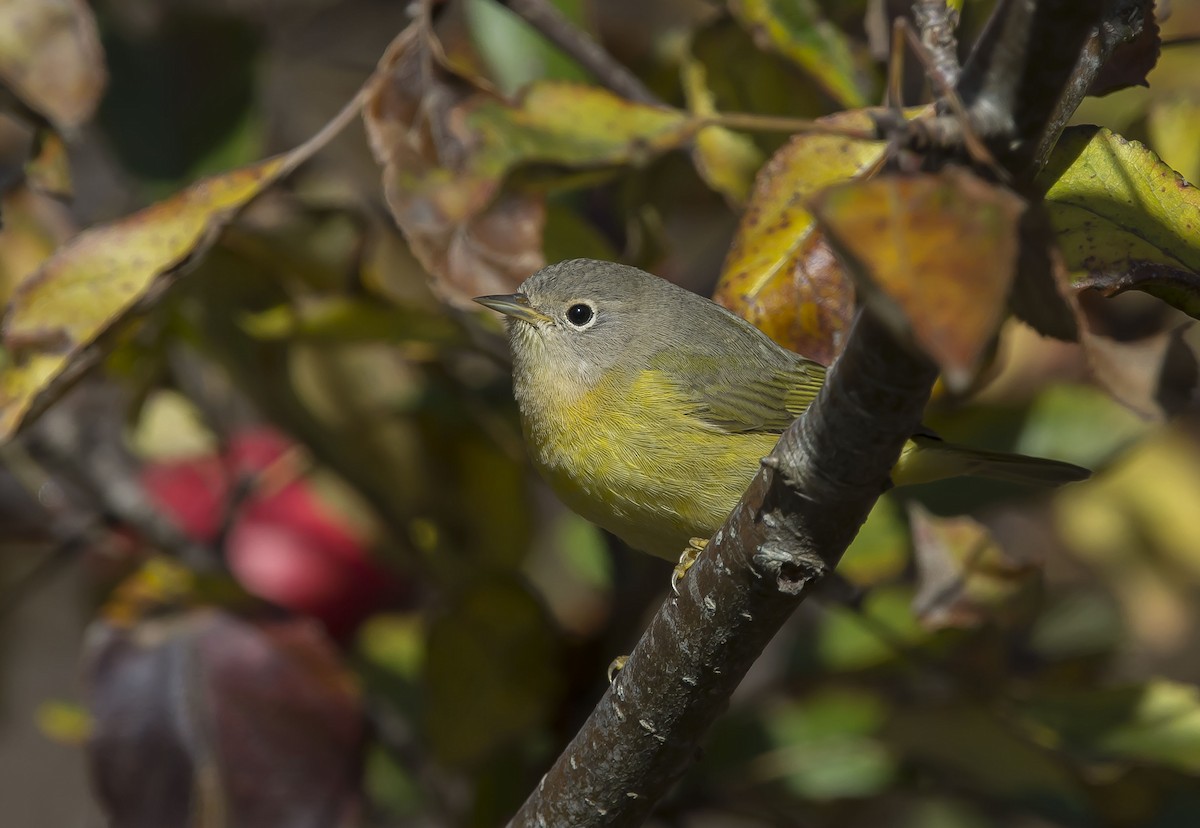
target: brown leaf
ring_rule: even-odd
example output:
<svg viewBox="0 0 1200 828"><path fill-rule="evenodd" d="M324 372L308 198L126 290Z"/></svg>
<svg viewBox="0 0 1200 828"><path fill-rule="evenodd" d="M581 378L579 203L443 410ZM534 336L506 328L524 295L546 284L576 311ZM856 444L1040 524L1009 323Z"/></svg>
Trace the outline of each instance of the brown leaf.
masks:
<svg viewBox="0 0 1200 828"><path fill-rule="evenodd" d="M83 658L94 731L87 749L96 790L113 826L254 825L262 828L342 825L358 807L358 785L365 731L361 702L349 674L332 645L313 621L276 615L241 616L213 608L198 608L142 620L129 627L99 620L92 625Z"/></svg>
<svg viewBox="0 0 1200 828"><path fill-rule="evenodd" d="M595 86L554 82L535 83L511 103L469 83L429 60L430 43L415 35L397 44L384 56L363 115L375 158L382 164L385 195L394 218L445 300L470 308L472 296L510 291L542 265L543 197L511 188L501 194L501 184L511 172L526 165L584 169L643 164L661 152L686 146L698 129L698 120L680 110L634 103Z"/></svg>
<svg viewBox="0 0 1200 828"><path fill-rule="evenodd" d="M1120 44L1103 64L1088 89L1088 95L1102 96L1118 90L1134 86L1148 86L1147 76L1157 63L1160 54L1162 42L1159 26L1153 11L1154 0L1140 0L1143 11L1136 13L1131 9L1128 14L1130 20L1135 18L1145 20L1145 25L1135 39Z"/></svg>
<svg viewBox="0 0 1200 828"><path fill-rule="evenodd" d="M967 386L980 365L1002 319L1018 262L1018 225L1026 205L1020 198L961 169L949 168L937 174L891 175L831 187L812 200L813 213L836 251L847 266L863 301L901 336L914 344L938 364L949 387L956 391Z"/></svg>
<svg viewBox="0 0 1200 828"><path fill-rule="evenodd" d="M0 5L0 78L28 106L60 129L71 130L80 126L92 116L107 81L104 59L93 15L84 0L8 0Z"/></svg>
<svg viewBox="0 0 1200 828"><path fill-rule="evenodd" d="M1084 331L1082 340L1088 365L1095 380L1116 399L1144 417L1162 421L1196 404L1199 373L1196 353L1184 337L1190 326L1184 325L1132 341L1120 341L1089 330Z"/></svg>
<svg viewBox="0 0 1200 828"><path fill-rule="evenodd" d="M917 572L917 589L913 599L913 612L928 629L971 628L993 619L997 613L1038 571L1038 560L1030 555L1015 556L999 543L988 526L968 516L948 517L935 516L915 501L909 507L914 556ZM1030 545L1016 545L1016 549L1028 551Z"/></svg>

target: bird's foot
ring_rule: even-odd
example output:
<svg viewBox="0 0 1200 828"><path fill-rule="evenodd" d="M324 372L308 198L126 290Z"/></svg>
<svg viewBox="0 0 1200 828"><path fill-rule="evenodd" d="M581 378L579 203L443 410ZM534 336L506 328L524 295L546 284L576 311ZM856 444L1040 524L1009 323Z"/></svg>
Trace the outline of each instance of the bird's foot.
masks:
<svg viewBox="0 0 1200 828"><path fill-rule="evenodd" d="M699 555L707 546L709 540L701 538L691 538L680 556L679 561L672 572L671 585L674 594L679 595L678 584L696 561Z"/></svg>

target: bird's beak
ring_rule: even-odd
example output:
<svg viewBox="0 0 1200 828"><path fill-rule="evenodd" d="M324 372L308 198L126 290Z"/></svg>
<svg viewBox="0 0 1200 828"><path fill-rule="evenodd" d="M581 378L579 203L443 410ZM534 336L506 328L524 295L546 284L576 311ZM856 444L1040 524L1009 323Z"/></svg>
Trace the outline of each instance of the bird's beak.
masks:
<svg viewBox="0 0 1200 828"><path fill-rule="evenodd" d="M551 321L550 317L533 308L527 296L521 293L516 293L508 295L496 295L476 297L473 301L511 317L530 323L544 322Z"/></svg>

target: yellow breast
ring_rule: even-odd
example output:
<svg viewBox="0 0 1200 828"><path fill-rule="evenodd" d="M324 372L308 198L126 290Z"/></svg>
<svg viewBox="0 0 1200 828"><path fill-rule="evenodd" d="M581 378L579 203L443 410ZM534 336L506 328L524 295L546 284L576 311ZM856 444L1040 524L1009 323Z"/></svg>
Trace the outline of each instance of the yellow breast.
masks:
<svg viewBox="0 0 1200 828"><path fill-rule="evenodd" d="M523 424L535 464L568 506L638 549L672 560L677 559L691 537L708 538L724 521L757 470L760 459L772 450L778 435L758 433L736 434L724 433L688 412L693 405L665 375L651 370L620 378L614 370L594 388L576 393L564 387L528 389L522 405Z"/></svg>

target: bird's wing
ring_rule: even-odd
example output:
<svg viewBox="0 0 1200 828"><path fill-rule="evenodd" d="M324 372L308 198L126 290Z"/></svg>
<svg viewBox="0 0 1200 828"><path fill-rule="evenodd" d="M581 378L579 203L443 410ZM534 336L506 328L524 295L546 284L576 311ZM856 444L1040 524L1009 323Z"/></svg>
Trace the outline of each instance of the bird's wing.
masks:
<svg viewBox="0 0 1200 828"><path fill-rule="evenodd" d="M652 362L651 368L662 382L668 383L694 407L688 412L713 428L732 433L761 432L780 433L811 404L824 381L825 368L814 362L797 357L776 364L758 363L741 371L731 367L728 360L715 355L693 353L682 355L659 355ZM678 364L685 357L686 365Z"/></svg>

